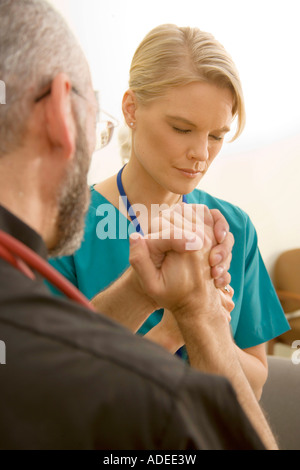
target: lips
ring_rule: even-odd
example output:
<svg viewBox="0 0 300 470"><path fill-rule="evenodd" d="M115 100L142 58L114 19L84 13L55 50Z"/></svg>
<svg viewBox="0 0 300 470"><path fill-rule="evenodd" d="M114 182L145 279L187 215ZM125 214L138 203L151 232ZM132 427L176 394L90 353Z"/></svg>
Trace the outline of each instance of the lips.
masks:
<svg viewBox="0 0 300 470"><path fill-rule="evenodd" d="M197 170L186 168L177 168L178 171L183 175L189 178L194 178L202 174L203 174L204 170L205 169Z"/></svg>
<svg viewBox="0 0 300 470"><path fill-rule="evenodd" d="M187 173L193 174L197 174L202 172L203 171L190 169L183 168L179 168L179 170Z"/></svg>

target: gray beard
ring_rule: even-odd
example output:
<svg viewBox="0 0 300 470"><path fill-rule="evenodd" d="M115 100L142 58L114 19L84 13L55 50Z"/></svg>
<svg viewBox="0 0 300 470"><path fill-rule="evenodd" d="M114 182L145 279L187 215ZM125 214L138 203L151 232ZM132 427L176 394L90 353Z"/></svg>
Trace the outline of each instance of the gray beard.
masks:
<svg viewBox="0 0 300 470"><path fill-rule="evenodd" d="M77 129L76 152L71 166L66 172L65 179L60 188L57 200L59 208L57 223L57 242L55 246L49 250L49 256L53 257L71 255L80 247L84 233L85 219L85 215L88 209L90 198L90 193L87 184L87 177L90 161L89 153L86 136L81 125L77 122Z"/></svg>

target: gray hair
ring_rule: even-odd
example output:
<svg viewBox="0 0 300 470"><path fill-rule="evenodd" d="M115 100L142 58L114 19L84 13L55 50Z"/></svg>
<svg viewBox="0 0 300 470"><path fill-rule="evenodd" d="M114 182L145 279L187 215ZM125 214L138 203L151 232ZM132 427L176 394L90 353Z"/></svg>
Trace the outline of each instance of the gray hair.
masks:
<svg viewBox="0 0 300 470"><path fill-rule="evenodd" d="M31 109L37 96L53 79L58 73L63 72L68 75L73 85L83 93L90 82L89 69L84 55L72 32L60 14L45 0L0 0L0 78L6 85L6 104L0 105L0 156L10 152L21 144L26 128Z"/></svg>

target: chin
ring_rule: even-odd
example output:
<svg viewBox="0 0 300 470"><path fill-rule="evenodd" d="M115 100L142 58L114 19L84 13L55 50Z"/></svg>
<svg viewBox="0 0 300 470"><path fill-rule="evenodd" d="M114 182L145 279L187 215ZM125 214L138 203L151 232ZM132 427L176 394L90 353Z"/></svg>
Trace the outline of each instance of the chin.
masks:
<svg viewBox="0 0 300 470"><path fill-rule="evenodd" d="M52 258L57 257L67 256L71 255L80 248L83 237L84 230L82 228L68 238L64 237L57 241L55 245L48 249L48 256Z"/></svg>

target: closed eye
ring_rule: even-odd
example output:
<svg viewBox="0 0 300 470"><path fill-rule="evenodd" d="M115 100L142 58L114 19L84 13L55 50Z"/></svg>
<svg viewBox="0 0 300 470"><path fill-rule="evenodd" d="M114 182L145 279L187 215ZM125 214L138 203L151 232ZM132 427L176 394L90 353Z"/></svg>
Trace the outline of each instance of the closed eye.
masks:
<svg viewBox="0 0 300 470"><path fill-rule="evenodd" d="M191 132L191 130L189 129L181 129L173 126L173 129L177 132L182 134L186 134Z"/></svg>
<svg viewBox="0 0 300 470"><path fill-rule="evenodd" d="M223 139L223 137L221 137L213 135L208 136L211 137L213 140L218 141L222 141Z"/></svg>

